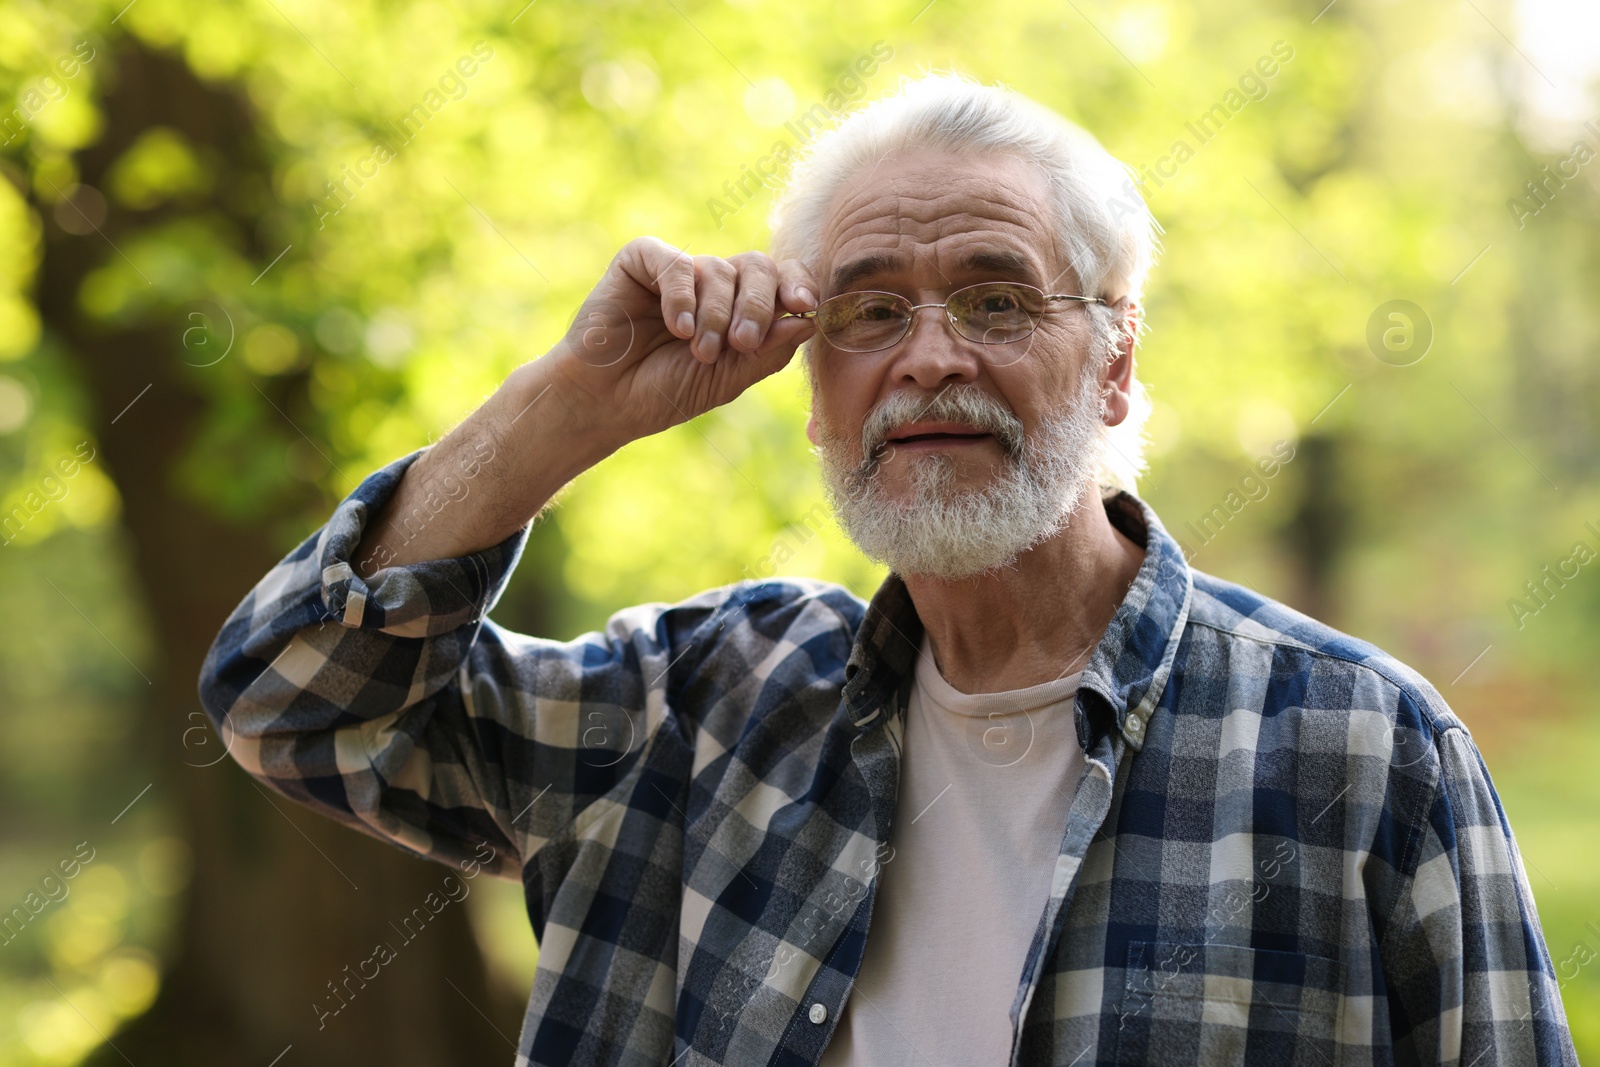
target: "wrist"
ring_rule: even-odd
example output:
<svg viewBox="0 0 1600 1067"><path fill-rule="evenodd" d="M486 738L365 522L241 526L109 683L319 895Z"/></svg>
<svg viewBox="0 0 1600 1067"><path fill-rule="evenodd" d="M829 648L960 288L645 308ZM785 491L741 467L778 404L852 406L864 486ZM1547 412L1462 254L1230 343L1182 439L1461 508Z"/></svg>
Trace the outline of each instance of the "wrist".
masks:
<svg viewBox="0 0 1600 1067"><path fill-rule="evenodd" d="M557 347L545 356L516 368L501 386L503 405L499 422L502 432L524 440L537 439L549 445L547 453L565 458L563 474L567 480L600 462L632 439L616 432L616 419L605 417L602 407L590 394L576 385L563 363L564 356Z"/></svg>

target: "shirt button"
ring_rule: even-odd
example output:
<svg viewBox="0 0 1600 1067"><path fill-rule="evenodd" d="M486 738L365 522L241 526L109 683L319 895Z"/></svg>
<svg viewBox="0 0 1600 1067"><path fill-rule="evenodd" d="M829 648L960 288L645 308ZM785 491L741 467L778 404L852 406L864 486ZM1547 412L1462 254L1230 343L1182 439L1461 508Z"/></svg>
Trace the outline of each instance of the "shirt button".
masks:
<svg viewBox="0 0 1600 1067"><path fill-rule="evenodd" d="M809 1019L814 1024L821 1025L826 1021L828 1014L827 1008L824 1004L817 1002L812 1005L809 1011Z"/></svg>

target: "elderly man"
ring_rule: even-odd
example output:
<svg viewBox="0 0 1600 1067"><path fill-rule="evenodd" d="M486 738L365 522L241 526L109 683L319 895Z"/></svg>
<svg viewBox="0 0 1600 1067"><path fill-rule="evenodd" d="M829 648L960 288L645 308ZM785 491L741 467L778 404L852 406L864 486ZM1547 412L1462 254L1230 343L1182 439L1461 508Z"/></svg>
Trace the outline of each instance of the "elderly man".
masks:
<svg viewBox="0 0 1600 1067"><path fill-rule="evenodd" d="M200 680L203 700L241 765L281 793L420 855L521 879L541 952L517 1059L520 1064L938 1065L1192 1063L1472 1065L1575 1062L1549 958L1514 838L1469 733L1425 679L1380 651L1272 601L1192 569L1151 509L1132 493L1142 406L1133 360L1153 226L1118 164L1089 136L1027 99L956 76L931 75L858 112L812 147L774 213L774 255L691 256L651 237L624 246L558 346L525 366L445 439L374 473L246 598L219 635ZM724 404L786 363L802 342L812 390L811 436L841 525L891 572L869 604L831 583L778 578L619 611L602 631L563 642L510 633L486 618L523 550L530 522L563 485L622 445Z"/></svg>

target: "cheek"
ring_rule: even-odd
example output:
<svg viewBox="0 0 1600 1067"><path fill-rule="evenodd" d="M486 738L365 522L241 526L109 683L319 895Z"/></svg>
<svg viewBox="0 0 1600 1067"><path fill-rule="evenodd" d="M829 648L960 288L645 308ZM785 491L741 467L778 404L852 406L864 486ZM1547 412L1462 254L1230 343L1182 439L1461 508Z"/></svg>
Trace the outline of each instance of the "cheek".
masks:
<svg viewBox="0 0 1600 1067"><path fill-rule="evenodd" d="M1093 341L1093 331L1084 318L1082 311L1076 307L1068 307L1049 313L1031 336L1035 341L1034 348L1050 355L1055 362L1069 360L1089 348Z"/></svg>
<svg viewBox="0 0 1600 1067"><path fill-rule="evenodd" d="M1086 361L1091 360L1092 335L1088 329L1063 323L1045 323L1032 335L1037 341L1026 357L1014 366L996 370L994 374L1005 395L1029 407L1059 409L1061 405L1079 398L1080 382L1086 371Z"/></svg>
<svg viewBox="0 0 1600 1067"><path fill-rule="evenodd" d="M877 379L868 367L858 360L849 360L848 355L819 351L816 356L817 382L812 394L812 415L819 433L857 437L876 396Z"/></svg>
<svg viewBox="0 0 1600 1067"><path fill-rule="evenodd" d="M865 417L865 411L853 406L846 409L826 403L814 411L818 445L847 450L853 453L859 449L860 436Z"/></svg>

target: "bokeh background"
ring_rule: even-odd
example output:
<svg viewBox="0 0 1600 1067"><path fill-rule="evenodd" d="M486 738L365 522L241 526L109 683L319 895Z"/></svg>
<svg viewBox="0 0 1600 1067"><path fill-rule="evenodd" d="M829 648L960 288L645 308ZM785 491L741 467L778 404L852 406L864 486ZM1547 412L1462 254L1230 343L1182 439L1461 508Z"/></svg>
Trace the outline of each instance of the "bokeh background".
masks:
<svg viewBox="0 0 1600 1067"><path fill-rule="evenodd" d="M0 932L0 1064L434 1064L508 1059L537 957L516 884L483 878L320 1032L312 1004L445 874L260 790L224 756L194 696L199 661L230 608L371 469L443 435L519 364L548 350L617 249L641 233L713 255L766 247L766 214L788 157L854 106L929 68L1008 83L1086 126L1139 173L1166 237L1150 290L1141 371L1155 401L1145 494L1203 569L1260 589L1386 648L1431 678L1478 738L1519 838L1581 1055L1600 1058L1600 417L1600 101L1600 24L1588 0L1274 0L838 3L678 0L657 4L402 0L0 0L0 337L0 909L25 915ZM596 626L614 609L774 572L827 577L867 597L882 576L831 525L803 434L804 380L794 365L721 410L626 449L576 482L537 529L496 621L562 639ZM1256 459L1287 447L1294 455L1272 478L1250 478Z"/></svg>

